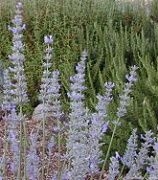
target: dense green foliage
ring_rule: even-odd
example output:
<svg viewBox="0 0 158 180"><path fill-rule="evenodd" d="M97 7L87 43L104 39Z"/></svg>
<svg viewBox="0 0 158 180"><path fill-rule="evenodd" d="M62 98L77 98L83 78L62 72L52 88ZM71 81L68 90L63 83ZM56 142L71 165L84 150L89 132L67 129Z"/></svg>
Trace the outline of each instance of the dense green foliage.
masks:
<svg viewBox="0 0 158 180"><path fill-rule="evenodd" d="M87 98L86 102L90 109L93 109L96 102L95 96L98 92L102 92L104 82L109 81L115 82L117 88L114 95L116 100L111 107L111 117L108 117L111 123L115 118L115 114L119 98L117 98L123 87L124 81L124 77L131 65L135 65L139 66L139 79L132 95L131 104L127 116L122 120L122 124L116 134L115 142L112 149L120 151L125 147L125 142L129 136L130 132L133 127L137 127L140 132L151 129L156 132L156 128L158 120L158 2L153 1L151 14L147 16L143 8L135 10L128 6L123 12L112 0L87 0L83 1L75 0L24 0L24 19L27 29L24 36L26 61L25 66L25 70L27 78L30 102L29 110L38 104L37 96L39 88L42 71L41 65L43 56L43 46L42 42L45 34L53 34L54 38L54 64L52 69L57 68L61 71L62 95L62 102L66 111L69 108L66 93L69 87L69 77L74 71L74 66L79 60L75 57L79 57L81 51L86 48L89 54L87 65L87 83L88 89L85 94ZM10 52L11 35L7 27L10 23L10 19L13 17L14 1L10 0L2 0L0 6L0 58L5 68L8 64L8 60L7 56ZM109 136L106 136L105 140L108 144L113 127L112 122L109 127L111 128L108 132Z"/></svg>

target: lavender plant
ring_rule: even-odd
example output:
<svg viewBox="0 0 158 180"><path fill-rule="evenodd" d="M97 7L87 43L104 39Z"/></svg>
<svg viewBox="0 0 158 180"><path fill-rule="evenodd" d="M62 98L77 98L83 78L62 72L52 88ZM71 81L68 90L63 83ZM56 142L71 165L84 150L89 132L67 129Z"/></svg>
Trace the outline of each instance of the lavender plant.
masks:
<svg viewBox="0 0 158 180"><path fill-rule="evenodd" d="M42 131L43 135L42 140L43 145L42 148L42 174L41 176L44 180L44 175L45 159L46 153L45 155L46 141L45 129L46 125L46 117L48 113L49 109L49 105L51 98L50 99L51 93L49 92L51 87L50 84L50 76L51 72L49 70L52 64L50 61L52 58L52 50L53 50L51 46L53 42L53 39L51 35L49 36L45 36L44 38L44 42L47 47L45 51L45 55L44 59L43 66L44 69L42 78L41 83L40 94L39 98L42 102L43 107L42 110L41 117L42 115Z"/></svg>
<svg viewBox="0 0 158 180"><path fill-rule="evenodd" d="M132 157L130 160L128 159L129 160L124 162L128 165L129 169L128 173L125 175L124 179L126 180L132 178L136 178L143 179L143 176L142 171L145 170L146 166L149 166L149 161L150 157L149 152L151 153L150 148L152 147L155 140L154 136L153 138L153 133L151 131L147 131L144 136L142 135L141 134L141 139L145 142L142 142L141 147L137 153L134 152L135 156L134 160ZM129 142L127 148L130 148L130 144ZM133 164L130 166L129 168L129 164Z"/></svg>
<svg viewBox="0 0 158 180"><path fill-rule="evenodd" d="M40 91L39 100L41 100L44 105L46 105L46 103L50 103L51 99L50 97L51 95L50 91L49 93L50 87L50 76L51 72L49 70L52 65L51 61L52 57L52 52L53 50L51 46L53 43L53 37L50 35L44 37L44 42L47 47L46 47L44 60L43 65L43 75L41 81Z"/></svg>
<svg viewBox="0 0 158 180"><path fill-rule="evenodd" d="M5 82L4 93L5 93L3 105L7 106L7 111L9 107L9 109L11 114L9 115L13 118L7 117L10 119L9 134L8 138L11 143L10 147L12 152L13 152L13 156L11 168L11 171L14 172L14 177L22 178L22 173L24 173L24 178L25 176L26 178L25 162L26 148L26 134L25 119L22 110L23 104L27 102L28 101L26 80L24 70L24 63L25 59L24 54L24 45L22 41L23 35L22 33L25 28L25 24L23 24L23 18L22 16L23 6L21 2L18 2L16 5L15 15L13 20L12 21L13 26L9 26L8 28L12 33L13 36L12 41L13 44L11 48L12 52L11 55L8 56L10 61L11 61L11 65L8 69L9 69L9 73L8 75L8 70L6 70L5 74L7 79L7 82ZM21 170L22 161L24 161L24 171ZM17 106L19 108L19 112L16 116L16 108ZM14 119L17 121L10 120ZM24 143L22 142L23 140L24 138ZM9 78L10 75L11 81ZM20 132L18 133L19 128ZM24 159L23 157L24 154Z"/></svg>
<svg viewBox="0 0 158 180"><path fill-rule="evenodd" d="M77 73L73 76L70 79L71 83L70 88L70 93L69 91L68 95L70 98L70 105L71 111L69 115L70 117L69 128L66 147L67 149L67 155L69 159L68 169L69 173L70 179L75 180L75 179L80 180L84 179L89 169L89 164L87 160L88 156L87 146L88 142L88 128L87 114L84 102L84 98L85 98L83 93L86 88L84 82L85 84L85 66L87 54L86 50L85 52L84 50L81 56L81 60L76 67L76 69Z"/></svg>
<svg viewBox="0 0 158 180"><path fill-rule="evenodd" d="M126 75L126 78L128 82L126 82L124 87L123 92L119 97L120 97L119 107L117 109L117 114L116 112L117 118L116 122L115 120L114 123L114 129L113 129L111 138L106 155L102 168L102 173L100 175L100 179L98 180L100 180L103 173L103 171L105 167L107 160L109 156L110 151L114 137L116 130L120 122L120 118L122 118L127 112L127 108L129 104L129 102L130 98L129 93L133 90L131 89L135 82L136 82L137 78L136 70L139 68L135 66L132 66L131 69L130 73Z"/></svg>
<svg viewBox="0 0 158 180"><path fill-rule="evenodd" d="M135 162L135 160L137 156L137 150L138 146L137 148L138 144L137 145L138 141L138 135L136 134L137 130L138 129L133 129L132 133L129 139L128 138L127 148L124 155L123 156L121 160L122 160L123 165L128 166L126 167L131 168Z"/></svg>
<svg viewBox="0 0 158 180"><path fill-rule="evenodd" d="M23 19L22 14L23 6L21 2L18 2L16 6L16 10L15 12L16 14L13 20L12 19L13 26L9 26L9 30L11 31L13 36L12 41L13 44L11 50L12 48L12 54L8 56L12 64L13 65L9 67L10 72L12 76L12 94L14 98L14 102L16 105L20 105L28 101L28 98L26 93L27 91L26 79L24 73L24 63L25 59L24 54L24 45L22 41L23 35L22 33L25 28L25 24L23 24Z"/></svg>
<svg viewBox="0 0 158 180"><path fill-rule="evenodd" d="M100 142L102 138L108 127L108 119L107 121L108 115L108 106L112 100L112 90L114 87L114 83L110 82L109 83L105 83L105 87L106 91L104 94L105 95L99 95L97 96L98 102L96 106L96 113L92 113L90 121L89 134L89 143L88 145L90 146L89 159L89 170L90 174L97 173L98 173L99 169L98 165L102 162L101 157L102 157L102 153L100 149L102 145Z"/></svg>
<svg viewBox="0 0 158 180"><path fill-rule="evenodd" d="M39 98L43 105L43 114L48 112L51 105L51 109L53 109L52 116L56 118L60 118L61 114L60 94L60 90L59 77L60 74L58 70L54 70L53 72L50 71L51 65L52 67L52 62L51 62L53 54L53 49L51 46L53 43L53 39L52 35L48 35L44 37L44 42L47 47L46 47L44 59L43 64L43 74L41 82Z"/></svg>
<svg viewBox="0 0 158 180"><path fill-rule="evenodd" d="M13 39L12 54L8 56L12 63L11 67L4 72L5 83L4 84L4 98L2 107L10 112L6 115L4 119L7 122L8 134L7 138L9 146L9 150L13 157L9 161L10 170L14 179L47 179L49 166L52 162L48 162L47 172L46 170L45 163L46 148L48 148L49 161L52 154L52 150L58 142L58 157L60 157L60 130L61 126L60 118L62 111L60 101L60 91L59 76L60 74L58 70L52 72L50 71L53 48L51 46L53 43L53 39L51 35L43 37L46 47L43 65L43 73L39 98L44 106L42 114L42 131L43 135L42 144L42 158L37 152L37 146L38 132L30 135L30 141L28 151L26 151L26 129L25 120L22 111L22 105L28 101L26 90L26 82L24 72L24 46L22 42L22 32L25 28L25 26L22 22L22 4L19 2L16 7L16 14L12 22L14 26L9 28L13 34ZM105 84L105 93L97 96L98 102L96 106L96 112L91 112L85 105L85 100L84 91L86 90L85 83L85 73L87 52L83 51L79 62L76 67L76 74L70 78L70 89L68 96L70 99L70 109L69 118L66 147L66 158L69 160L64 165L62 173L54 171L54 173L50 179L57 180L81 180L86 179L89 174L93 180L93 174L100 173L99 179L101 180L104 168L107 161L116 130L121 118L126 114L130 99L129 95L133 85L137 79L136 74L137 66L132 66L129 75L125 75L128 82L126 82L123 92L120 96L120 103L116 113L117 119L114 125L113 133L111 139L103 165L101 173L98 165L103 161L101 159L102 153L100 149L101 145L100 141L103 135L106 131L108 127L108 106L112 100L112 91L114 84L110 82ZM138 136L136 134L136 129L134 129L128 141L126 151L122 158L116 152L116 155L110 158L111 162L109 166L108 177L109 180L116 179L119 175L120 163L127 167L128 172L124 175L123 179L128 180L132 178L143 179L143 171L147 171L146 176L150 179L154 179L158 175L157 164L157 155L158 145L151 131L146 132L145 136L141 136L142 143L140 148L137 147ZM52 136L46 144L46 128L45 124L48 111L47 105L52 105L53 109L52 115L57 121L58 140L56 143L54 136ZM5 172L6 164L6 151L0 159L0 164L2 171L0 175L3 178L8 178ZM19 106L20 112L16 111ZM58 158L58 167L60 166ZM58 168L57 170L59 171L62 169Z"/></svg>
<svg viewBox="0 0 158 180"><path fill-rule="evenodd" d="M42 115L42 124L43 140L43 144L47 145L46 144L45 136L47 116L48 112L50 114L51 112L51 117L53 117L53 121L57 121L55 122L54 123L54 127L52 127L53 132L57 131L57 136L58 136L57 140L58 144L58 151L60 154L60 132L61 126L60 117L62 113L61 111L60 96L60 91L59 76L60 74L58 70L54 70L53 72L50 71L50 67L52 66L51 60L52 60L53 53L52 55L53 50L52 46L53 42L53 38L52 35L48 35L44 37L44 42L46 46L45 54L43 64L43 70L44 68L40 89L40 93L39 100L43 101L42 102L43 107L41 117ZM43 146L43 157L42 174L43 179L44 177L44 166L45 148L47 147ZM51 138L50 137L50 142L48 142L49 151L51 151L50 148L50 144L52 144L51 140L53 139ZM58 167L59 165L59 159L58 161ZM49 133L52 135L55 135L51 133Z"/></svg>

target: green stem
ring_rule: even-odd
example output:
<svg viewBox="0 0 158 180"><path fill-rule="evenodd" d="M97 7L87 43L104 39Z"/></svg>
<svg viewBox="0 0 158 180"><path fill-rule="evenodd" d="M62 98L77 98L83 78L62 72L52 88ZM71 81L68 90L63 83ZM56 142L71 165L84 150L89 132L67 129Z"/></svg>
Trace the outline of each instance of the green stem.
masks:
<svg viewBox="0 0 158 180"><path fill-rule="evenodd" d="M110 143L108 147L108 148L104 162L102 168L99 178L99 180L103 179L102 178L102 176L104 172L105 166L107 162L107 160L109 157L110 152L113 141L117 127L117 125L120 119L118 118L115 124L111 138Z"/></svg>

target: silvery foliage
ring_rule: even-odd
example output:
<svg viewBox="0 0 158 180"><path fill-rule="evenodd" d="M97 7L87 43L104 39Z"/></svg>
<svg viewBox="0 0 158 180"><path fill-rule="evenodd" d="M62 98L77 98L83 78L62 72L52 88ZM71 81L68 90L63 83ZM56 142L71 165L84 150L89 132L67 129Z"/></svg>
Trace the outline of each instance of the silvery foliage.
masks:
<svg viewBox="0 0 158 180"><path fill-rule="evenodd" d="M10 67L9 68L11 74L12 80L12 90L11 92L14 98L14 102L16 105L23 104L23 103L28 101L28 98L26 93L27 89L26 80L24 73L24 64L25 58L23 53L24 51L24 45L22 41L23 35L22 33L25 28L25 24L23 24L22 10L23 6L21 2L18 2L16 6L16 14L13 20L12 21L13 26L9 26L9 30L11 31L13 35L12 42L13 43L12 48L12 54L8 56L11 62L12 62L12 66Z"/></svg>
<svg viewBox="0 0 158 180"><path fill-rule="evenodd" d="M147 167L147 172L149 176L148 179L151 180L157 180L158 174L158 141L156 140L153 147L155 152L154 154L155 155L151 157L150 160L150 165L151 166Z"/></svg>
<svg viewBox="0 0 158 180"><path fill-rule="evenodd" d="M108 125L108 123L107 118L108 114L107 110L108 106L112 100L112 90L114 87L114 83L110 82L106 83L105 84L105 93L102 95L97 95L98 102L96 106L96 113L92 113L90 121L89 134L89 144L90 148L89 157L89 170L90 174L93 173L95 173L99 171L99 167L97 166L101 163L101 159L102 153L100 149L101 145L100 140L102 139L102 135L106 132Z"/></svg>
<svg viewBox="0 0 158 180"><path fill-rule="evenodd" d="M70 77L71 84L70 85L70 93L69 91L68 96L70 99L70 109L71 107L70 117L68 134L66 148L67 146L67 155L68 157L70 162L70 166L68 170L69 171L69 175L71 180L83 180L85 177L89 169L89 165L87 157L88 157L88 145L87 147L88 141L88 120L87 122L88 113L85 107L84 101L85 99L83 92L86 89L84 84L85 82L85 65L86 61L87 53L86 51L83 51L81 57L81 61L77 64L76 68L76 72L77 72L74 76Z"/></svg>
<svg viewBox="0 0 158 180"><path fill-rule="evenodd" d="M149 148L153 147L153 145L155 141L156 140L152 137L153 135L154 134L150 131L147 131L144 136L142 135L141 134L141 138L144 142L141 143L141 148L140 148L138 153L137 153L135 161L129 170L129 171L126 175L124 179L126 180L132 178L136 178L143 179L141 170L142 170L146 167L144 166L148 166L150 161L149 154L150 151L151 153L151 149Z"/></svg>
<svg viewBox="0 0 158 180"><path fill-rule="evenodd" d="M129 93L133 90L131 89L134 84L137 80L137 76L136 71L138 68L138 67L134 65L134 66L131 67L130 73L126 75L126 78L128 82L126 82L124 88L123 93L119 96L120 98L120 103L118 108L117 109L117 117L120 118L124 116L127 112L127 107L129 104L130 98Z"/></svg>
<svg viewBox="0 0 158 180"><path fill-rule="evenodd" d="M26 159L26 170L27 176L29 180L34 180L39 178L40 161L40 159L37 153L37 136L38 138L37 134L35 134L31 133L30 136L30 146Z"/></svg>
<svg viewBox="0 0 158 180"><path fill-rule="evenodd" d="M46 108L48 106L46 105L52 105L52 107L54 111L52 116L55 117L59 118L61 114L61 106L59 98L60 98L60 91L59 76L60 74L58 70L51 72L50 69L52 65L51 61L52 57L53 49L51 46L53 43L53 39L52 35L48 35L44 37L44 42L46 46L44 59L43 64L43 74L41 82L39 100L43 102L41 103L44 104ZM44 112L47 113L48 110L49 112L49 109L45 108Z"/></svg>
<svg viewBox="0 0 158 180"><path fill-rule="evenodd" d="M141 140L143 141L140 148L137 148L138 135L136 133L136 129L132 130L132 134L128 140L127 147L125 154L121 158L117 153L115 157L110 158L111 162L109 167L109 171L108 178L110 180L114 179L118 176L120 175L119 172L119 159L123 164L124 166L128 167L128 171L126 175L124 175L123 180L135 179L144 180L143 173L146 169L147 173L147 178L150 180L156 180L158 176L158 158L157 154L158 150L158 144L155 140L155 137L153 137L153 133L150 131L146 131L145 135L141 135ZM152 150L153 147L153 152Z"/></svg>
<svg viewBox="0 0 158 180"><path fill-rule="evenodd" d="M132 167L135 162L135 160L137 156L137 150L138 146L137 148L138 144L137 145L138 141L138 135L136 134L137 130L138 129L133 129L132 133L129 139L128 140L127 147L125 153L122 158L121 160L122 160L123 165L127 166L129 169Z"/></svg>
<svg viewBox="0 0 158 180"><path fill-rule="evenodd" d="M119 159L120 157L117 152L116 155L110 158L110 162L111 161L109 166L108 177L107 179L110 180L115 180L119 173L119 168L120 164L119 166Z"/></svg>

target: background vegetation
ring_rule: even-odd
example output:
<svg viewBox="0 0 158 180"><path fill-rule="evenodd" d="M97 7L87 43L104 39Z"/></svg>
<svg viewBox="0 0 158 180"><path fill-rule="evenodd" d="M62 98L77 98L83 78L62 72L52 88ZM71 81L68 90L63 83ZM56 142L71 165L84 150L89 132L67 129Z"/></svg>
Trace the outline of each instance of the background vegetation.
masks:
<svg viewBox="0 0 158 180"><path fill-rule="evenodd" d="M117 105L119 99L118 94L122 90L125 75L128 71L131 65L135 65L139 66L139 79L132 94L131 104L127 116L123 119L120 127L117 131L114 140L112 150L116 150L122 152L132 129L136 126L141 134L145 130L151 129L156 132L158 120L158 1L153 1L150 14L147 14L144 8L128 6L125 8L117 5L114 1L108 0L43 0L23 0L24 4L24 20L27 29L24 36L26 61L25 66L25 70L27 78L30 102L26 110L31 115L33 108L37 106L38 102L37 97L42 73L43 43L42 45L44 35L49 34L53 34L54 38L54 52L53 65L52 69L57 68L61 71L62 95L62 102L66 112L69 107L67 99L67 93L69 86L69 77L73 74L75 65L78 61L81 51L86 48L89 54L87 65L87 84L88 88L86 92L86 102L90 109L93 109L96 102L95 96L98 92L102 92L104 82L109 81L115 82L116 86L116 90L114 95L116 100L111 106L110 127L108 134L104 140L106 143L103 149L107 148L113 127ZM10 20L13 16L15 4L14 0L0 0L0 58L4 69L9 63L7 55L10 53L11 37L8 27Z"/></svg>

